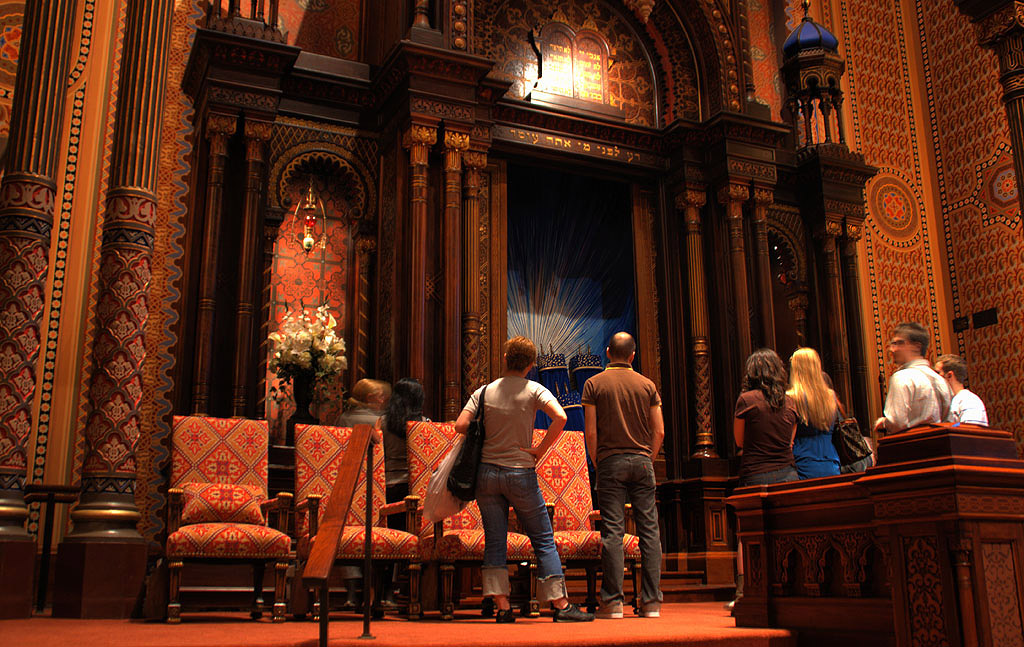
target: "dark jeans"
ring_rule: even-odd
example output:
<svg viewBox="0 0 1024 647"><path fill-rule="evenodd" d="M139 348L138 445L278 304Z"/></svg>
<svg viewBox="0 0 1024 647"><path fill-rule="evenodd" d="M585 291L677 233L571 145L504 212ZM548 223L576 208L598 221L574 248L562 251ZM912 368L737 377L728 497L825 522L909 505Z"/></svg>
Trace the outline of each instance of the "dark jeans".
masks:
<svg viewBox="0 0 1024 647"><path fill-rule="evenodd" d="M478 469L476 496L484 528L485 538L484 558L481 571L483 596L509 595L510 589L507 566L507 540L509 505L515 509L520 528L530 539L538 565L537 580L537 598L543 602L566 597L561 563L555 546L552 528L534 468L510 468L481 462Z"/></svg>
<svg viewBox="0 0 1024 647"><path fill-rule="evenodd" d="M794 467L790 466L778 470L748 475L741 478L739 487L755 485L768 485L799 480L799 475Z"/></svg>
<svg viewBox="0 0 1024 647"><path fill-rule="evenodd" d="M840 469L842 474L863 472L868 468L873 466L873 459L870 454L862 459L848 465L842 465Z"/></svg>
<svg viewBox="0 0 1024 647"><path fill-rule="evenodd" d="M640 598L642 604L661 601L663 596L660 588L661 560L660 526L655 500L656 488L654 470L650 457L638 454L616 454L600 460L597 467L598 483L598 497L601 510L602 562L603 577L600 595L602 604L622 602L624 558L623 536L625 531L625 503L631 502L641 551L642 583Z"/></svg>
<svg viewBox="0 0 1024 647"><path fill-rule="evenodd" d="M386 502L390 504L395 502L402 501L409 493L409 488L408 481L386 485ZM389 528L405 531L407 531L406 514L395 514L388 517L387 524Z"/></svg>

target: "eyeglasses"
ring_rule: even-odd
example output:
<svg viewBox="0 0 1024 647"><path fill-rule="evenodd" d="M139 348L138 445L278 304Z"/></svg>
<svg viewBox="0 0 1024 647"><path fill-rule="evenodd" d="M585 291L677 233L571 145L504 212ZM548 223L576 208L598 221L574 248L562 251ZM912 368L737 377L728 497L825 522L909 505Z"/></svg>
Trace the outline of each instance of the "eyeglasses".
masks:
<svg viewBox="0 0 1024 647"><path fill-rule="evenodd" d="M889 340L888 345L891 347L896 346L896 347L905 345L908 341L908 340L900 338Z"/></svg>

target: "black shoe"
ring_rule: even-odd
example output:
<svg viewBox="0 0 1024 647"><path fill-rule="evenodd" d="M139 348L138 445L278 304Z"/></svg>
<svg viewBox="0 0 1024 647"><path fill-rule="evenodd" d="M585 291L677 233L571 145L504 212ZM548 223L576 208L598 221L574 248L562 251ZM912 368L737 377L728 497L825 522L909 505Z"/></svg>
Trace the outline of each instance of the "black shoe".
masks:
<svg viewBox="0 0 1024 647"><path fill-rule="evenodd" d="M497 623L515 623L515 617L514 610L511 608L503 610L497 610L495 616Z"/></svg>
<svg viewBox="0 0 1024 647"><path fill-rule="evenodd" d="M570 604L562 609L557 609L554 611L553 622L587 622L592 621L596 618L593 614L582 611L574 604Z"/></svg>

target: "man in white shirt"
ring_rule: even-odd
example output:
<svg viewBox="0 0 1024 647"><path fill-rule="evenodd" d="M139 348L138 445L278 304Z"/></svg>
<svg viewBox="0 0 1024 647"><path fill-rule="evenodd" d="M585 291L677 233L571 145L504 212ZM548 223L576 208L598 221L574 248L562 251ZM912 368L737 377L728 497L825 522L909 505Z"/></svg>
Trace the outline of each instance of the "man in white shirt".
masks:
<svg viewBox="0 0 1024 647"><path fill-rule="evenodd" d="M980 397L965 387L968 374L966 363L963 358L956 355L949 354L940 356L937 360L935 368L939 375L943 377L954 394L951 403L951 421L956 422L976 424L987 427L989 423L985 406Z"/></svg>
<svg viewBox="0 0 1024 647"><path fill-rule="evenodd" d="M930 340L929 332L919 323L902 323L897 326L889 343L889 350L895 363L901 367L890 378L883 416L875 422L874 429L880 433L895 433L919 425L948 421L952 395L949 387L939 374L932 369L925 357Z"/></svg>

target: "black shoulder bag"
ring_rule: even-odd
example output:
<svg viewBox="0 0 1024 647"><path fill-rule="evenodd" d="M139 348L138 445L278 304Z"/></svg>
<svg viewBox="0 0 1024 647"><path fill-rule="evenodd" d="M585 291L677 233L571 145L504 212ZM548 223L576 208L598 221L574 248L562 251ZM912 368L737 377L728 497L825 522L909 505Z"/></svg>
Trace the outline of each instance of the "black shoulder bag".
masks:
<svg viewBox="0 0 1024 647"><path fill-rule="evenodd" d="M863 436L858 423L854 417L846 417L841 404L837 401L839 419L833 427L832 440L840 460L840 465L850 465L864 458L873 452Z"/></svg>
<svg viewBox="0 0 1024 647"><path fill-rule="evenodd" d="M484 424L485 386L480 395L477 411L467 430L458 456L452 468L447 481L447 487L453 495L463 501L471 501L475 499L475 489L478 469L480 462L485 435Z"/></svg>

